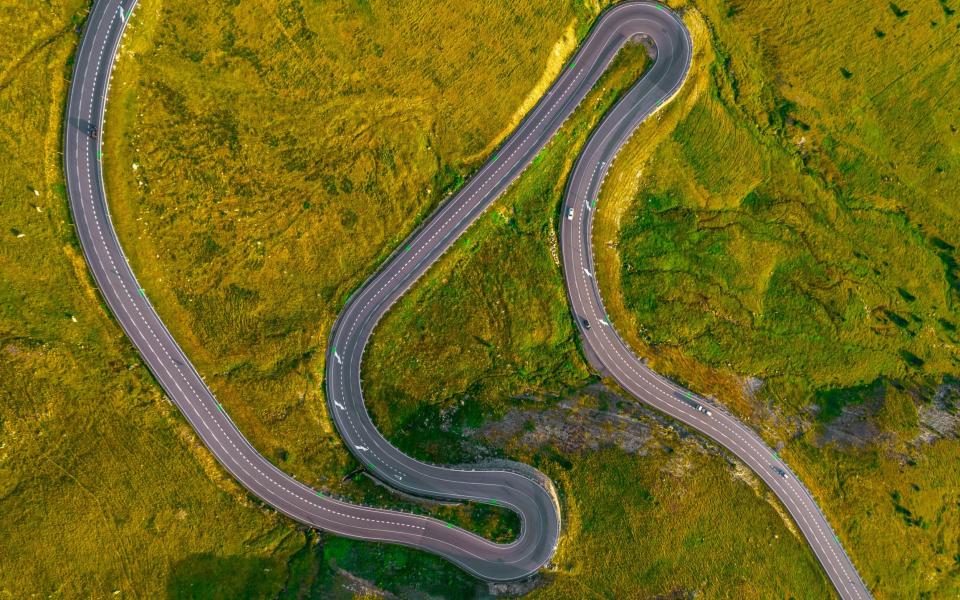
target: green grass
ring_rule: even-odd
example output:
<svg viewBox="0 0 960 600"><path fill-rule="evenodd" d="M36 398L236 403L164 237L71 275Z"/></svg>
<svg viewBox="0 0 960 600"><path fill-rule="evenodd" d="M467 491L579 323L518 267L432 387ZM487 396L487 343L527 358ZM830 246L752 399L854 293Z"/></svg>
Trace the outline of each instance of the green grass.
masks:
<svg viewBox="0 0 960 600"><path fill-rule="evenodd" d="M518 100L554 74L589 20L590 11L531 5L520 14L455 11L437 18L443 30L463 24L497 40L481 53L381 4L369 11L340 7L335 28L320 17L320 8L295 3L249 9L217 5L165 5L159 15L138 15L117 75L106 136L113 153L107 157L108 184L121 237L146 290L239 425L268 456L300 478L336 487L343 493L387 506L397 503L376 487L335 481L354 464L337 444L323 409L319 382L326 332L345 297L417 221L460 184L488 149L516 122ZM595 94L516 188L481 220L384 322L369 353L367 390L377 422L405 449L445 463L460 460L460 434L507 409L511 395L557 396L590 379L575 342L557 262L554 222L564 177L586 135L616 91L634 79L644 63L635 49L606 81L609 91ZM800 545L795 577L822 583ZM362 556L353 566L362 572L370 553L344 541L344 556ZM652 588L693 581L659 575L648 580ZM460 514L460 518L490 532L490 519ZM621 481L609 480L600 489L617 498ZM380 549L403 560L423 560L399 549ZM457 93L458 89L496 89L496 96ZM329 46L328 39L359 39L362 45ZM769 590L760 571L743 576ZM400 586L400 574L379 583ZM564 40L551 50L542 40ZM484 81L503 80L494 88Z"/></svg>
<svg viewBox="0 0 960 600"><path fill-rule="evenodd" d="M420 220L441 202L517 122L520 102L552 77L576 43L572 29L578 17L570 6L545 1L493 12L471 4L310 3L286 0L256 4L170 2L135 14L115 76L104 140L112 152L105 158L108 194L121 239L147 294L238 426L267 457L302 480L332 486L355 466L332 427L323 403L322 377L328 331L347 296Z"/></svg>
<svg viewBox="0 0 960 600"><path fill-rule="evenodd" d="M958 366L957 338L958 302L956 247L960 239L957 186L960 73L955 58L960 25L950 3L814 7L810 2L692 1L710 28L702 37L704 57L680 98L664 112L665 127L646 126L624 151L603 194L595 243L605 301L619 329L659 370L723 400L763 432L772 443L787 443L792 463L814 489L868 583L885 597L947 596L955 593L958 571L952 560L956 546L949 517L960 491L960 480L941 473L930 457L955 457L960 447L953 438L927 445L913 442L920 431L918 411ZM861 421L880 433L860 447L821 448L821 435L848 409L862 412ZM915 485L923 490L927 516L908 529L912 543L901 543L904 512L890 505L891 493ZM857 493L848 492L840 472L857 473ZM764 386L752 395L744 390L746 377L760 378ZM858 502L874 507L866 519Z"/></svg>
<svg viewBox="0 0 960 600"><path fill-rule="evenodd" d="M518 101L553 77L593 13L581 6L529 5L517 14L463 6L439 9L434 21L410 19L420 8L371 5L369 11L331 4L336 20L323 19L321 7L288 2L255 7L171 4L137 15L116 75L106 135L112 152L106 159L113 211L126 249L147 292L222 401L257 447L298 477L380 505L397 505L396 499L368 484L336 481L355 464L340 447L324 412L320 386L326 333L345 297L419 220L456 188L502 135L516 123ZM447 463L469 456L458 443L461 433L504 411L512 394L560 395L590 378L575 343L557 263L554 222L564 179L578 147L616 90L634 79L644 63L635 49L607 81L612 89L595 95L579 114L509 196L490 211L403 302L378 331L369 358L379 376L366 380L377 423L406 449ZM378 557L429 565L418 572L454 582L447 594L470 586L439 561L403 550L336 541L325 547L323 560L344 561L356 572L377 574ZM510 534L487 516L448 510L440 513L489 533ZM405 584L403 568L377 582L393 590ZM443 33L462 25L477 34L455 41ZM801 557L797 580L821 577ZM329 45L330 39L359 40L360 44ZM623 493L612 480L606 484L610 494ZM461 92L488 89L491 95Z"/></svg>
<svg viewBox="0 0 960 600"><path fill-rule="evenodd" d="M724 3L704 2L718 56L711 67L712 83L655 150L619 233L620 276L627 308L644 327L643 337L650 345L679 347L705 365L760 377L770 384L800 388L777 399L793 411L809 404L816 390L861 385L882 377L906 381L925 375L934 379L957 370L956 336L950 325L959 319L954 244L960 237L955 179L960 138L956 133L960 74L953 59L958 21L946 19L938 6L910 9L908 20L897 21L882 5L863 13L843 7L808 12L801 3L738 2L729 17ZM855 20L875 23L888 33L883 39L848 24ZM798 20L817 35L799 38L798 29L780 24ZM842 60L856 76L844 82L835 65ZM926 18L942 21L936 28Z"/></svg>
<svg viewBox="0 0 960 600"><path fill-rule="evenodd" d="M0 454L0 553L3 557L0 596L50 595L108 597L116 590L128 597L275 597L286 587L313 578L312 591L322 597L343 586L323 553L312 552L309 539L290 522L248 497L212 460L173 407L166 400L98 298L87 273L70 220L61 168L61 119L75 44L74 24L82 23L86 10L83 2L55 2L0 8L0 19L10 33L0 45L0 131L6 147L0 172L5 198L0 211L4 239L0 247ZM307 405L310 425L301 429L305 445L317 446L323 463L310 474L335 490L351 463L327 424L311 374L294 380L284 411ZM440 517L469 524L473 518L483 534L509 537L510 519L490 519L491 508L439 510ZM143 4L127 39L121 64L129 62L138 37L157 27L157 9ZM343 484L356 497L417 511L366 481ZM436 577L469 579L439 559L403 550L426 565ZM108 169L117 164L119 124L108 124ZM229 118L215 114L203 125L217 128L216 136L230 137ZM118 93L110 105L111 116L136 109ZM229 289L233 303L250 302L252 296L240 285ZM266 372L284 373L297 367L296 361L286 358ZM220 252L203 234L201 260ZM431 123L428 133L440 144L450 133ZM374 556L377 546L348 542L361 554ZM345 288L359 280L367 266L361 259ZM151 295L164 275L148 278L146 288ZM119 194L111 187L112 208L124 210ZM430 157L426 178L433 185L435 155ZM289 320L272 320L266 327L282 328ZM284 449L278 444L266 448L279 457ZM513 115L502 112L505 130ZM238 348L250 339L237 334ZM381 119L379 109L368 114Z"/></svg>
<svg viewBox="0 0 960 600"><path fill-rule="evenodd" d="M632 46L621 53L597 87L605 90L592 93L518 181L385 317L375 332L364 365L367 388L365 399L380 428L415 454L435 434L455 443L465 429L474 428L514 404L511 399L523 396L557 395L584 384L592 377L578 351L560 271L555 223L566 177L582 144L604 111L642 72L648 62L643 46ZM432 435L424 436L423 420L431 424ZM433 452L439 457L445 450L439 445Z"/></svg>
<svg viewBox="0 0 960 600"><path fill-rule="evenodd" d="M734 598L827 598L834 592L804 542L785 528L782 518L749 484L731 477L731 470L719 457L702 455L683 442L669 452L659 448L640 458L615 450L605 450L572 459L573 468L559 476L565 483L572 507L567 522L572 539L561 547L556 559L561 569L550 585L530 595L535 598L563 598L660 597L674 593L682 598L696 590L696 596Z"/></svg>
<svg viewBox="0 0 960 600"><path fill-rule="evenodd" d="M105 133L107 187L121 239L146 292L241 429L274 462L303 481L372 504L429 512L497 539L510 540L519 525L511 515L493 507L427 509L401 501L365 479L340 480L357 465L342 447L325 413L321 385L326 335L346 296L419 220L456 188L552 79L576 44L576 26L592 14L586 9L544 3L492 14L473 6L430 8L436 21L410 19L426 5L354 7L283 2L242 8L223 4L169 4L136 14L117 69ZM573 348L566 315L551 305L559 332L547 342ZM587 376L580 360L568 367L578 381ZM470 36L445 37L449 28L466 30ZM464 93L476 89L491 90L488 96ZM553 369L552 355L539 369ZM344 541L355 549L375 547Z"/></svg>
<svg viewBox="0 0 960 600"><path fill-rule="evenodd" d="M101 306L84 264L69 215L61 166L61 128L71 57L78 39L72 29L85 15L86 3L72 0L3 6L0 17L7 34L0 43L0 136L4 149L0 162L0 311L0 537L0 597L104 597L163 598L179 573L200 569L228 590L254 589L267 596L278 594L288 575L287 560L305 544L304 536L283 519L253 503L214 464L185 424L163 397L118 328Z"/></svg>
<svg viewBox="0 0 960 600"><path fill-rule="evenodd" d="M839 521L839 533L856 557L862 575L879 597L955 597L960 591L960 544L955 534L959 526L957 509L960 498L956 478L957 443L953 440L936 442L917 452L893 453L886 447L869 446L858 450L841 450L832 447L820 448L808 441L793 444L784 451L787 460L801 467L805 481L811 482L814 493L825 501L823 505L828 514L844 515Z"/></svg>
<svg viewBox="0 0 960 600"><path fill-rule="evenodd" d="M518 406L537 408L591 380L578 349L557 260L556 225L566 177L583 142L618 92L635 80L646 60L638 47L621 54L599 86L606 91L592 93L526 173L386 316L375 332L364 363L367 403L378 424L403 450L430 461L459 462L477 451L463 436ZM702 455L653 426L665 438L640 458L613 449L594 454L570 452L551 447L538 450L510 444L493 452L541 467L560 488L564 509L564 535L549 584L532 595L548 597L648 597L680 590L733 597L823 597L832 594L819 568L803 542L792 535L764 492L761 496L734 476L719 457ZM763 515L747 524L738 514ZM756 556L744 559L742 547L747 546Z"/></svg>
<svg viewBox="0 0 960 600"><path fill-rule="evenodd" d="M869 27L845 27L837 49L782 23L807 23L821 37L864 16L832 5L836 24L805 4L703 3L686 16L698 43L693 73L679 98L633 138L607 182L624 201L602 200L596 245L607 306L633 345L659 344L658 367L719 395L772 435L780 435L740 392L742 374L759 374L768 381L762 397L792 412L820 399L824 422L847 406L884 400L869 418L900 441L853 451L817 447L815 426L783 451L814 489L870 584L891 595L956 594L955 441L909 447L919 423L910 388L951 372L959 282L953 175L956 162L954 62L946 61L956 29L949 4L869 8ZM435 514L505 540L517 525L488 507L430 509L409 504L365 480L339 481L356 466L329 425L321 392L326 334L345 298L413 227L466 178L545 88L596 14L596 7L544 1L492 12L468 3L189 3L141 4L123 46L105 131L108 194L125 249L152 301L242 430L273 461L302 480L361 501ZM0 45L0 131L13 150L4 159L0 296L0 491L1 555L17 557L0 581L4 593L194 597L344 596L347 570L400 594L415 588L461 598L482 593L476 582L440 559L406 549L305 534L249 498L219 469L162 395L95 297L70 226L57 152L76 1L0 13L16 32ZM577 349L556 260L555 224L564 176L600 111L644 64L638 52L624 58L537 162L383 321L367 357L365 386L377 422L402 448L434 460L453 463L477 454L463 436L516 405L541 406L592 379ZM538 594L553 597L654 595L692 589L711 597L823 597L831 592L807 548L792 533L765 492L711 455L653 426L659 442L642 456L494 447L480 450L536 463L559 484L566 531L553 573Z"/></svg>

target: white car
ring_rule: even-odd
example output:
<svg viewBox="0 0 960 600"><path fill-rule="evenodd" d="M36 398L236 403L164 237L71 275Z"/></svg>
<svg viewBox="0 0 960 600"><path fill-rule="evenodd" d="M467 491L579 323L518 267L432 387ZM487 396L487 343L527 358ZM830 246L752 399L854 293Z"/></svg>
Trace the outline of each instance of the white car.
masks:
<svg viewBox="0 0 960 600"><path fill-rule="evenodd" d="M574 217L574 208L570 207L568 210L567 216L568 220L572 221Z"/></svg>

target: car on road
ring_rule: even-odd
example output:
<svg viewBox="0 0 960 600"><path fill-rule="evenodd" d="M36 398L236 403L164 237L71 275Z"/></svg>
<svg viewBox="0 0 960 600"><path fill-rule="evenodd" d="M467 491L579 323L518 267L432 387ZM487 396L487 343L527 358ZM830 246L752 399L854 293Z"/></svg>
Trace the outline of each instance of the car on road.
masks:
<svg viewBox="0 0 960 600"><path fill-rule="evenodd" d="M573 220L574 216L574 208L570 207L568 210L567 216L568 220Z"/></svg>
<svg viewBox="0 0 960 600"><path fill-rule="evenodd" d="M708 416L712 416L712 412L710 410L699 404L697 404L696 409L700 412L704 413Z"/></svg>
<svg viewBox="0 0 960 600"><path fill-rule="evenodd" d="M783 469L779 467L775 466L774 465L773 470L783 479L788 479L790 478L788 473Z"/></svg>
<svg viewBox="0 0 960 600"><path fill-rule="evenodd" d="M585 330L590 330L591 326L589 321L585 318L584 318L580 320Z"/></svg>

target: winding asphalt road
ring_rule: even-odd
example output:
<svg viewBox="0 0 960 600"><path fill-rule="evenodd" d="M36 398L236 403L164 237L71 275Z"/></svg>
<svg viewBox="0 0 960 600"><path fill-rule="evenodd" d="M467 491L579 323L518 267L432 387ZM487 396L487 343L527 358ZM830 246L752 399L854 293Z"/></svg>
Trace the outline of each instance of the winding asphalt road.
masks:
<svg viewBox="0 0 960 600"><path fill-rule="evenodd" d="M637 127L677 89L648 89L638 86L631 89L605 116L591 134L575 165L566 187L561 219L560 238L567 295L580 333L586 355L595 368L611 377L634 397L707 436L728 450L749 467L770 487L790 513L842 598L869 598L870 594L825 517L806 488L774 451L765 444L759 435L719 405L697 396L647 367L633 352L611 324L604 307L594 272L592 225L602 185L617 154ZM646 77L657 81L672 61L689 60L690 41L672 36L655 37L659 57ZM676 80L668 75L665 79L669 86Z"/></svg>
<svg viewBox="0 0 960 600"><path fill-rule="evenodd" d="M774 469L790 472L753 432L715 406L710 418L692 408L697 403L683 390L642 366L611 327L600 324L604 314L592 272L590 235L591 215L585 204L595 198L613 157L639 123L680 88L689 68L693 48L686 28L673 13L654 3L624 3L604 12L554 85L482 169L411 236L346 304L332 331L326 370L327 408L350 451L380 480L408 493L442 499L471 500L504 506L519 513L522 532L511 544L498 544L436 519L352 504L335 499L283 473L253 448L229 418L160 319L135 278L116 236L104 192L99 138L90 133L102 127L110 76L120 41L136 0L99 0L94 3L76 58L67 107L64 155L70 203L82 249L102 297L158 381L220 463L254 495L295 520L346 537L402 544L440 555L482 578L495 581L523 578L545 565L554 553L560 531L560 513L551 482L531 468L511 463L497 469L452 468L422 463L401 453L378 432L364 406L361 385L363 351L378 320L524 170L596 83L620 48L634 35L644 33L655 42L659 55L653 66L603 120L580 157L568 185L561 234L568 289L574 313L595 326L582 330L586 347L598 365L639 398L717 441L754 469L784 502L844 598L865 598L869 595L809 494L795 478L783 479ZM574 207L574 220L566 219L567 205Z"/></svg>

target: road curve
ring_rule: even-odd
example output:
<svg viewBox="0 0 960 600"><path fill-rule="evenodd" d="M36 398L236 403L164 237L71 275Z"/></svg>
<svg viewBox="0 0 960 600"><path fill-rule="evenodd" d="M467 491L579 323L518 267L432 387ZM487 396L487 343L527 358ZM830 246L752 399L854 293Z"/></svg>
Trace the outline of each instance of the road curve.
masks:
<svg viewBox="0 0 960 600"><path fill-rule="evenodd" d="M748 466L772 489L791 515L842 598L867 599L870 594L832 529L807 489L760 436L721 406L700 397L651 370L631 350L612 325L605 311L596 279L591 231L602 184L618 152L637 128L675 89L651 91L635 86L610 110L592 132L576 163L567 183L561 214L560 236L564 275L569 302L589 361L599 370L610 376L624 389L641 401L707 436L728 450ZM672 37L656 40L659 57L647 77L655 79L665 63L690 53L670 45L677 41Z"/></svg>
<svg viewBox="0 0 960 600"><path fill-rule="evenodd" d="M419 462L398 451L378 432L364 407L360 374L364 348L376 323L389 308L520 174L587 94L626 40L640 32L655 40L659 55L654 65L604 120L578 161L566 199L578 215L575 221L563 221L562 235L568 287L575 314L603 315L599 295L594 283L573 276L583 264L592 271L589 212L582 210L582 198L593 198L612 157L629 134L653 108L672 96L686 77L692 51L688 31L673 13L651 3L624 3L606 11L595 24L570 65L486 165L405 242L347 304L332 329L326 371L327 402L330 414L349 449L377 478L405 492L438 498L474 500L502 505L519 513L522 532L511 544L497 544L436 519L352 504L335 499L284 474L253 448L229 418L160 319L137 282L113 228L104 190L99 139L89 134L102 126L111 72L125 25L138 0L99 0L94 3L76 56L68 100L64 140L64 160L70 205L84 255L103 298L157 380L219 462L254 495L295 520L346 537L407 545L440 555L479 577L493 581L523 578L546 564L555 550L560 530L559 510L548 479L522 464L497 470L442 467ZM611 328L584 329L585 343L625 388L652 405L712 437L754 468L784 501L844 597L867 597L866 591L806 490L793 480L771 476L764 461L771 454L755 434L731 417L715 409L713 421L705 421L683 401L669 395L684 392L642 367Z"/></svg>

